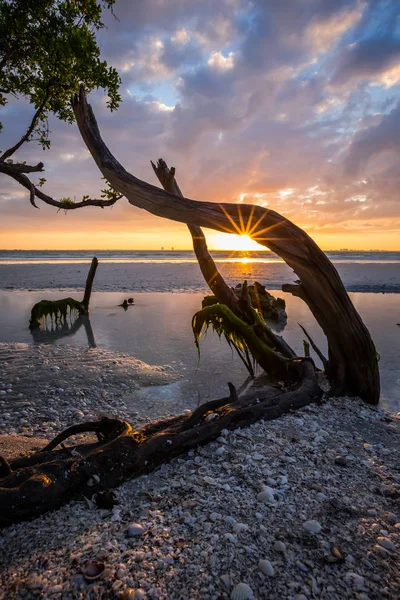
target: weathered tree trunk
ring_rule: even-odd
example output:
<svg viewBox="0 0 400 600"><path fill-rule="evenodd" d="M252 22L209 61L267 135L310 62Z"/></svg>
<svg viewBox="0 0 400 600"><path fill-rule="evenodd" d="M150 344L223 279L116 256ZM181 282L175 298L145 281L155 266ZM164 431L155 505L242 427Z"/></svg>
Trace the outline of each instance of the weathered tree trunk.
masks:
<svg viewBox="0 0 400 600"><path fill-rule="evenodd" d="M89 306L92 289L93 283L96 273L98 265L98 260L96 256L92 260L88 275L86 281L84 295L82 302L82 306L81 313L87 315L89 312Z"/></svg>
<svg viewBox="0 0 400 600"><path fill-rule="evenodd" d="M225 282L208 250L206 239L201 227L193 225L187 225L192 238L194 251L201 271L206 282L217 299L219 303L226 305L234 314L249 324L254 325L254 316L249 295L247 291L247 285L243 286L240 298L234 292ZM284 340L273 332L265 323L259 322L255 327L258 337L265 343L287 357L292 358L297 355ZM155 173L165 191L184 197L175 178L175 168L169 168L163 159L159 159L156 165L151 161Z"/></svg>
<svg viewBox="0 0 400 600"><path fill-rule="evenodd" d="M51 319L54 317L55 323L61 325L67 325L67 311L70 310L71 315L73 310L82 317L89 315L89 306L93 282L96 272L98 264L98 260L95 256L92 260L86 282L83 301L78 301L71 297L52 301L42 300L34 305L31 310L31 317L29 326L31 330L39 329L42 318L46 318L49 315ZM61 338L70 331L68 325L65 330L59 332Z"/></svg>
<svg viewBox="0 0 400 600"><path fill-rule="evenodd" d="M239 204L201 202L173 195L138 179L126 171L113 155L103 141L93 112L83 91L74 99L73 106L80 133L102 174L133 205L161 217L195 226L204 227L232 233L245 233L280 256L294 271L300 279L296 285L286 285L283 289L303 299L307 304L327 337L329 354L326 370L334 394L346 394L359 396L371 405L379 402L380 388L377 354L369 332L354 307L335 268L326 256L306 233L290 221L274 211L257 206Z"/></svg>
<svg viewBox="0 0 400 600"><path fill-rule="evenodd" d="M147 425L137 432L126 422L106 419L72 426L58 436L42 450L30 456L9 463L0 457L0 526L32 518L58 507L80 494L90 495L102 489L116 487L127 479L151 472L157 466L198 446L217 438L223 429L230 430L251 424L261 419L272 420L293 409L301 407L319 399L321 392L316 382L313 362L307 359L299 360L302 372L301 381L293 389L285 392L277 388L267 388L250 392L239 399L234 388L230 384L230 396L201 405L190 415L181 415ZM68 447L55 451L56 447L69 437L83 432L95 432L99 439L99 443L78 446L75 453Z"/></svg>

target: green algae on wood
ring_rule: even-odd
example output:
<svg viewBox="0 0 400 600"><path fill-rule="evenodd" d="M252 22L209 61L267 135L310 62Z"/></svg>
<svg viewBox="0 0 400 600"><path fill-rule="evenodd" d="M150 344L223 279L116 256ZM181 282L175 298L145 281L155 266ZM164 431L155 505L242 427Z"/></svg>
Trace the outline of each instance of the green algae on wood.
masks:
<svg viewBox="0 0 400 600"><path fill-rule="evenodd" d="M253 309L254 317L254 324L250 325L235 315L227 306L218 303L207 307L199 311L193 316L192 323L192 328L195 339L195 343L199 351L199 340L204 329L207 330L211 326L214 331L221 337L223 335L230 346L234 347L251 374L251 370L247 367L248 357L250 356L271 376L284 381L288 376L288 366L292 361L284 357L275 351L258 337L254 329L262 317Z"/></svg>
<svg viewBox="0 0 400 600"><path fill-rule="evenodd" d="M74 313L81 313L83 308L82 303L70 297L53 301L49 300L43 300L35 304L32 309L29 326L31 329L40 327L41 321L49 316L52 321L54 319L55 323L61 323L66 321L68 310L71 315Z"/></svg>
<svg viewBox="0 0 400 600"><path fill-rule="evenodd" d="M248 286L248 290L252 306L258 310L262 314L265 319L277 322L282 321L286 322L287 318L285 307L286 307L285 300L281 298L276 298L266 290L265 286L256 281L253 285ZM216 304L218 301L215 295L207 295L202 302L202 308ZM232 289L239 298L240 296L242 288L242 283Z"/></svg>

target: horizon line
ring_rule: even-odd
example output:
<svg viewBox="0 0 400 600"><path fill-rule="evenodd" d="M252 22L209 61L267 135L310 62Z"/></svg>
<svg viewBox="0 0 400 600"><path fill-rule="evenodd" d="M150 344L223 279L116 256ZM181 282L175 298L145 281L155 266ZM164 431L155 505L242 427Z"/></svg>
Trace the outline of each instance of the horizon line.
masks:
<svg viewBox="0 0 400 600"><path fill-rule="evenodd" d="M31 248L27 249L15 248L10 249L0 248L0 252L81 252L108 252L112 251L117 252L194 252L193 248L178 249L172 248L159 249L151 248L144 249L110 248L103 249L95 248L83 249L85 248L77 248L73 249L69 248L54 249L48 248ZM327 248L329 249L320 248L324 252L400 252L400 249L393 250L381 249L363 249L345 248L337 249ZM264 248L248 250L236 249L226 249L208 248L214 252L242 252L253 253L268 252L275 253L268 248Z"/></svg>

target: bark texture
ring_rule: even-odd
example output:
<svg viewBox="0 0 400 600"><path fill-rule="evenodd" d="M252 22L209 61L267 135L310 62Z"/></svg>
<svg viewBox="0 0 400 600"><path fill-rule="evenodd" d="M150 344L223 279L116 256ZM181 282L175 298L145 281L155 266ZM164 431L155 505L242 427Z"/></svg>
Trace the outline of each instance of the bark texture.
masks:
<svg viewBox="0 0 400 600"><path fill-rule="evenodd" d="M73 106L80 133L102 174L118 192L125 196L131 204L155 215L194 226L205 227L231 233L245 233L280 256L294 271L299 279L296 284L283 286L283 290L292 293L305 301L326 335L328 343L328 359L326 370L334 394L346 394L359 396L370 404L378 404L380 394L380 383L376 350L368 330L353 305L335 268L326 256L306 233L289 220L274 211L257 206L222 203L202 202L172 194L140 180L125 170L112 154L102 139L94 114L83 91L74 98Z"/></svg>

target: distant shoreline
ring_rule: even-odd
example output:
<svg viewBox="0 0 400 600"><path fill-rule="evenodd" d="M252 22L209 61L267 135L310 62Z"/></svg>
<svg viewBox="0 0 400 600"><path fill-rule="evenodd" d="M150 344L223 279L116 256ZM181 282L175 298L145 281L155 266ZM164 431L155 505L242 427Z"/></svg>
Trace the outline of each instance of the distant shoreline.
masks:
<svg viewBox="0 0 400 600"><path fill-rule="evenodd" d="M82 264L89 263L95 255L103 263L173 264L198 263L193 250L162 250L67 250L34 250L30 251L8 250L10 251L0 250L0 265L41 264ZM388 251L326 251L328 258L335 264L400 264L400 252ZM245 263L252 264L263 263L267 264L276 263L284 264L283 260L269 249L258 251L244 251L210 250L217 264L228 263Z"/></svg>
<svg viewBox="0 0 400 600"><path fill-rule="evenodd" d="M180 255L179 260L155 260L153 256L140 260L108 260L99 255L99 266L94 284L94 290L110 292L164 292L209 293L209 289L194 258ZM90 259L81 258L82 262L71 260L48 260L2 263L0 255L0 290L41 290L48 289L81 291L84 287ZM359 262L353 261L333 261L347 290L353 292L400 293L400 260ZM229 285L234 286L240 282L257 280L271 290L280 290L284 283L293 283L298 277L284 262L274 259L267 261L248 259L243 256L241 260L229 259L229 253L224 253L228 256L215 257L221 272Z"/></svg>

